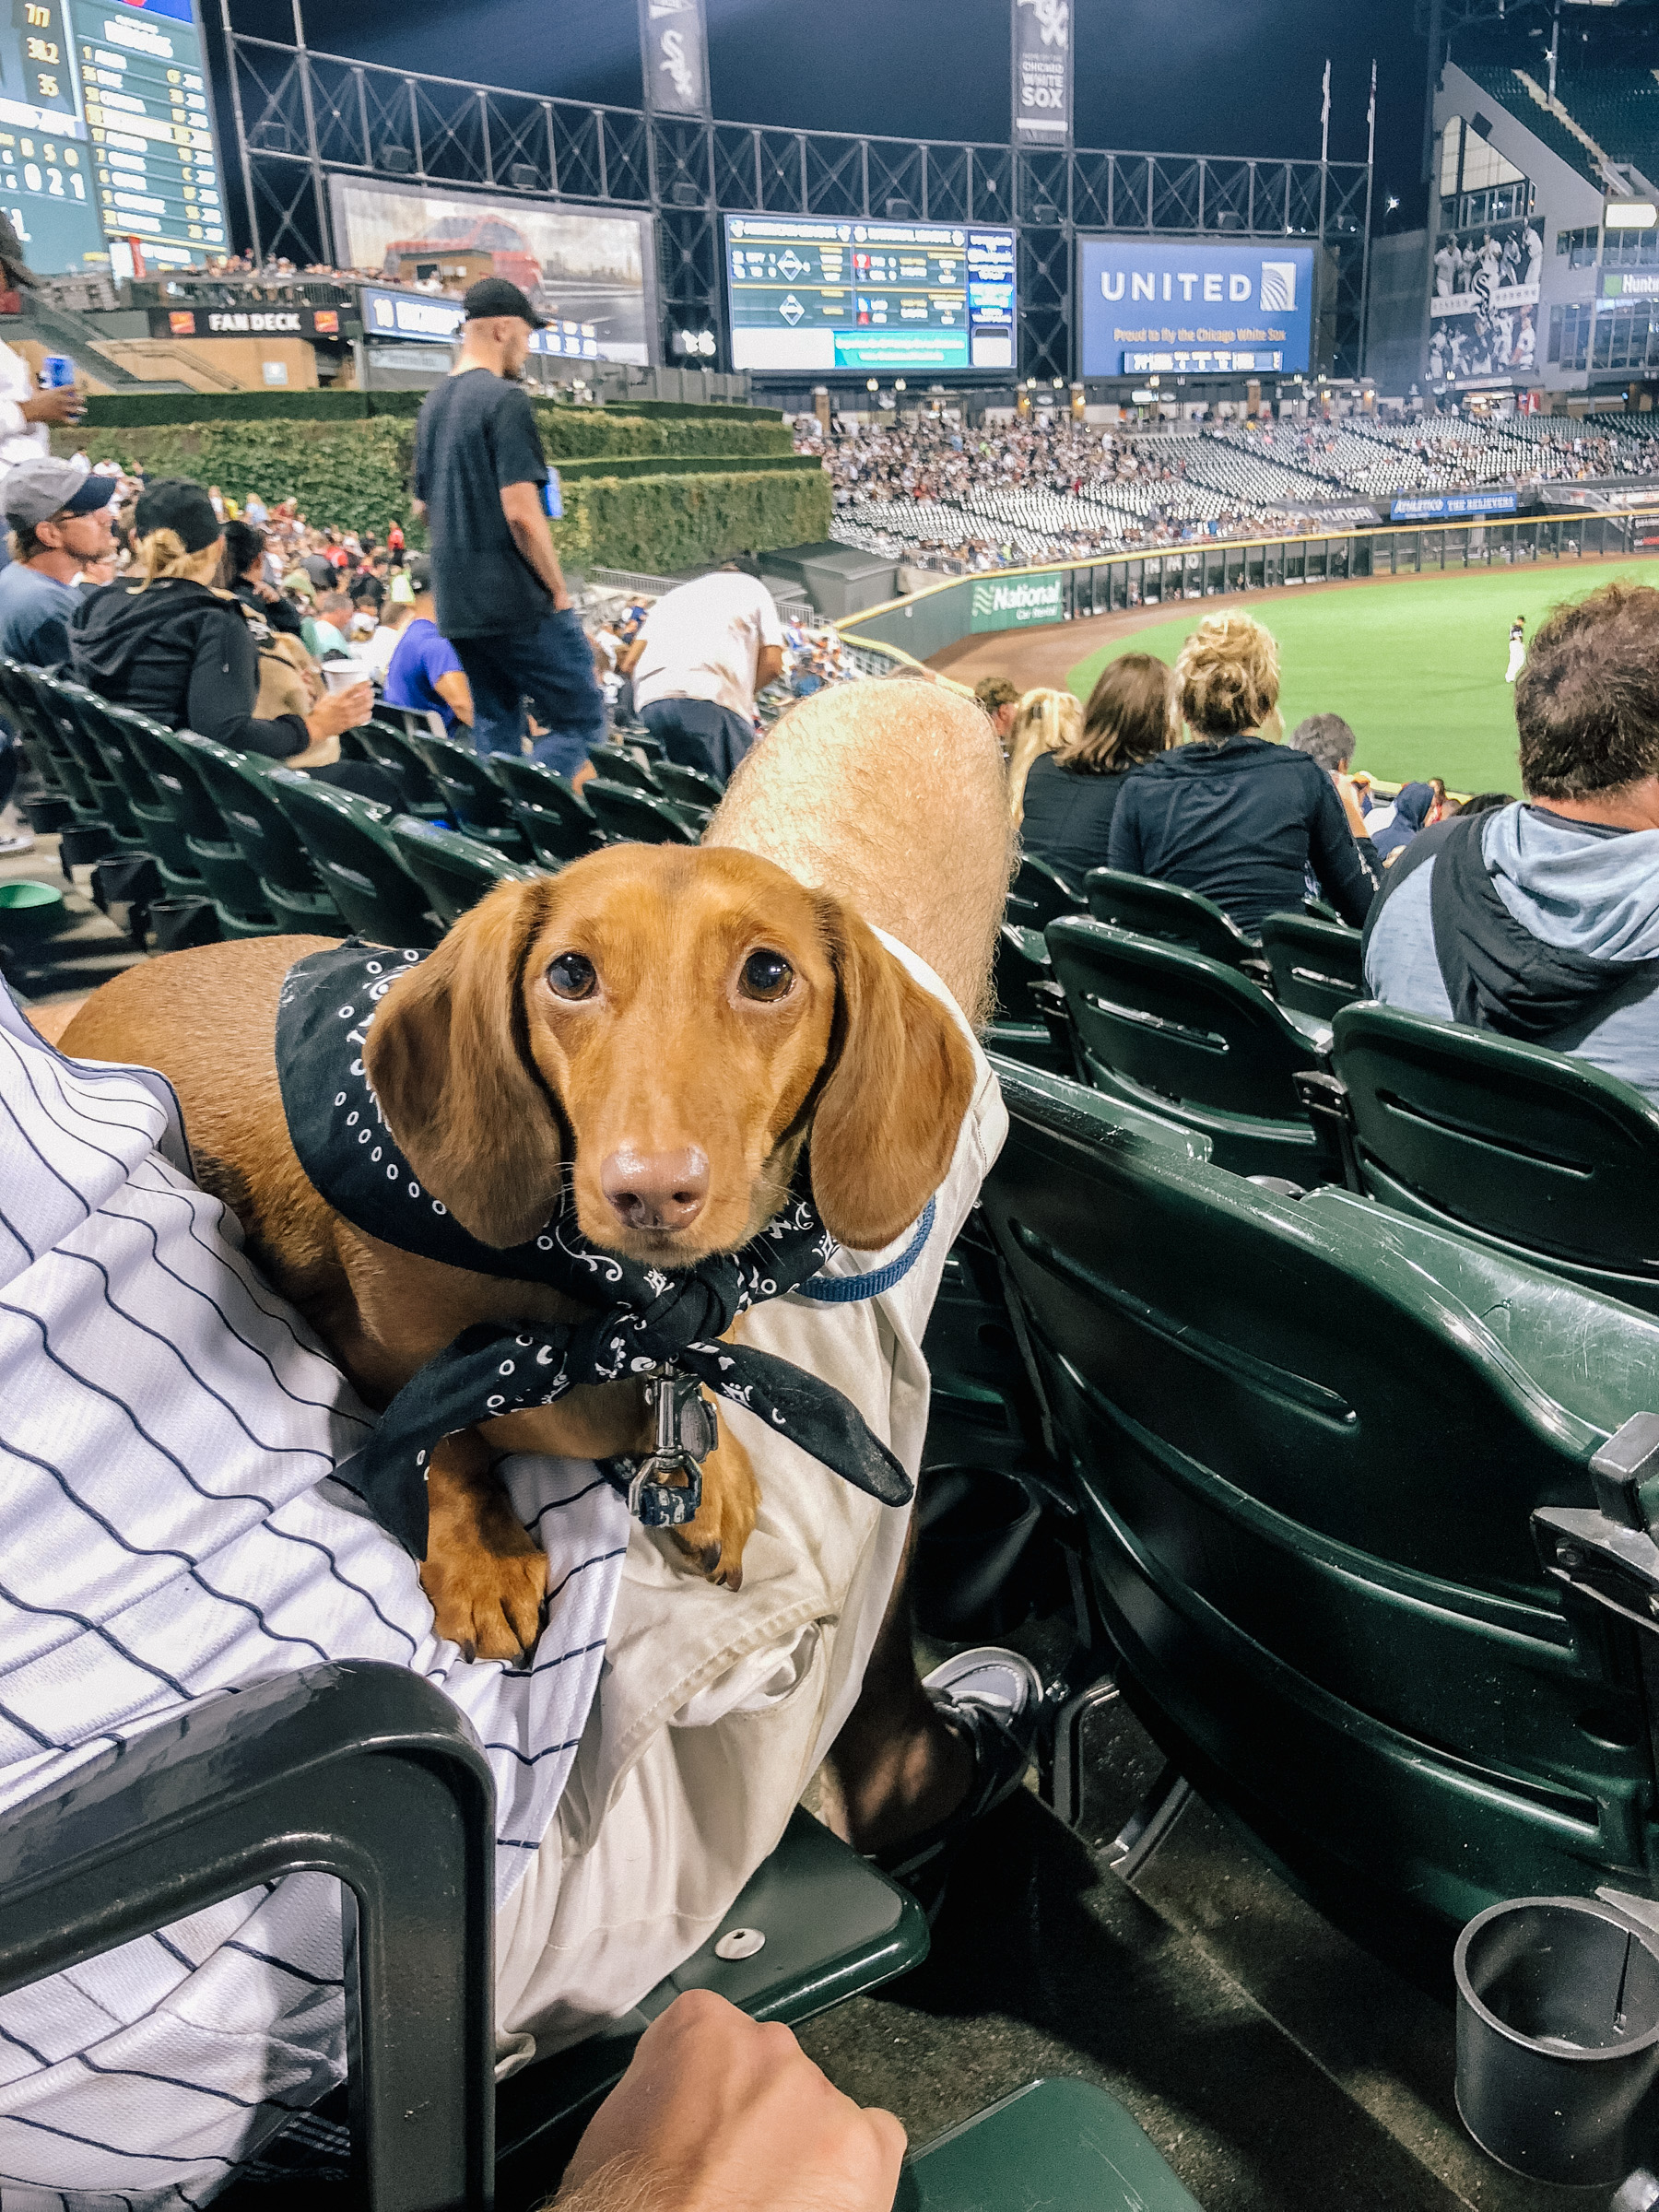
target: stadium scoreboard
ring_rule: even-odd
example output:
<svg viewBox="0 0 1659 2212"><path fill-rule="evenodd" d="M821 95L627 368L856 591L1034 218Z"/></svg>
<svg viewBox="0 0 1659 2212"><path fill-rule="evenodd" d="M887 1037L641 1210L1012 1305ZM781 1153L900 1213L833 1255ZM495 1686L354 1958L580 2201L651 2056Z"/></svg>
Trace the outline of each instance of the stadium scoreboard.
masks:
<svg viewBox="0 0 1659 2212"><path fill-rule="evenodd" d="M112 261L117 276L131 274L132 240L149 266L180 267L228 252L228 242L207 72L194 0L13 0L9 22L0 21L0 198L37 272L79 271Z"/></svg>
<svg viewBox="0 0 1659 2212"><path fill-rule="evenodd" d="M940 371L1012 368L1014 362L1015 244L1013 230L971 226L798 219L728 215L724 218L731 359L735 369L789 371Z"/></svg>

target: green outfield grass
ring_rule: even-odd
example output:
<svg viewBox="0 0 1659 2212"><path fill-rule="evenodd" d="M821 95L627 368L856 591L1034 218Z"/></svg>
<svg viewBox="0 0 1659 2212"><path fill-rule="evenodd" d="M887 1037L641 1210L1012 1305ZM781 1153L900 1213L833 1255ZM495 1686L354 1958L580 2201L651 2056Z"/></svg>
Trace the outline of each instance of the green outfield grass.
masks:
<svg viewBox="0 0 1659 2212"><path fill-rule="evenodd" d="M1531 633L1548 608L1565 599L1576 599L1616 578L1659 585L1659 560L1649 559L1530 571L1476 572L1387 581L1343 590L1312 586L1303 596L1269 601L1258 612L1280 642L1285 727L1313 712L1335 712L1350 723L1359 739L1357 765L1389 782L1441 775L1453 790L1519 790L1512 688L1504 683L1510 622L1521 613ZM1197 605L1119 640L1071 668L1068 688L1085 700L1107 660L1127 651L1152 652L1171 662L1206 611Z"/></svg>

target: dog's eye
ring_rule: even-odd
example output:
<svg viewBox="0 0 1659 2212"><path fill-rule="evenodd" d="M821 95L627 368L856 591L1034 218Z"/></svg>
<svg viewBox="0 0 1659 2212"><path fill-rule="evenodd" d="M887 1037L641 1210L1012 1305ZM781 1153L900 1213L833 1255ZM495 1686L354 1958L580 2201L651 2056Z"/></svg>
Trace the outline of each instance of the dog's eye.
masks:
<svg viewBox="0 0 1659 2212"><path fill-rule="evenodd" d="M794 970L783 957L773 951L762 949L749 954L743 970L742 980L745 995L762 1000L776 1000L786 994L794 979Z"/></svg>
<svg viewBox="0 0 1659 2212"><path fill-rule="evenodd" d="M555 994L567 999L579 1000L591 995L596 982L596 973L592 962L584 956L574 951L557 956L547 971L548 983Z"/></svg>

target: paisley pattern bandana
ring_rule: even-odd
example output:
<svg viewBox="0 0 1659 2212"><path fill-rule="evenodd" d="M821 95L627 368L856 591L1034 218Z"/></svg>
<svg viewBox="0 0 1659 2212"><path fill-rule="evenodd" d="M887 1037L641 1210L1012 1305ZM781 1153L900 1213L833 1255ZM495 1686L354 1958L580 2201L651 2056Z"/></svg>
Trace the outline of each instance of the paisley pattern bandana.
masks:
<svg viewBox="0 0 1659 2212"><path fill-rule="evenodd" d="M433 1449L447 1435L500 1414L552 1403L571 1388L677 1369L767 1421L835 1473L887 1505L907 1504L914 1486L843 1394L782 1359L718 1338L749 1307L807 1283L838 1249L817 1215L802 1180L776 1218L743 1249L670 1272L645 1266L592 1243L580 1232L568 1192L536 1237L505 1251L474 1239L421 1182L385 1125L363 1065L363 1045L377 1006L395 979L425 957L349 941L300 960L287 974L277 1010L276 1059L288 1134L310 1182L335 1210L364 1232L406 1252L498 1277L548 1285L595 1308L570 1324L477 1324L425 1365L390 1402L366 1447L336 1471L415 1557L425 1558L428 1532L427 1472Z"/></svg>

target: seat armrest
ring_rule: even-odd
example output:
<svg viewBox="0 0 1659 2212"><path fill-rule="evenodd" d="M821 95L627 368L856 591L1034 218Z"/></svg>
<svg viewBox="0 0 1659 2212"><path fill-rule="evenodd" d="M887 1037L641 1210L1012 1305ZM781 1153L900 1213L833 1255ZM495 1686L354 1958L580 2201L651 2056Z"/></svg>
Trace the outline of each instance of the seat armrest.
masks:
<svg viewBox="0 0 1659 2212"><path fill-rule="evenodd" d="M495 1794L488 1763L460 1711L418 1675L378 1662L323 1665L196 1703L77 1769L68 1781L16 1809L0 1831L0 1994L6 1994L293 1870L323 1871L341 1881L353 2176L371 2212L413 2212L436 2204L481 2212L488 2201L494 2153L492 1983Z"/></svg>

